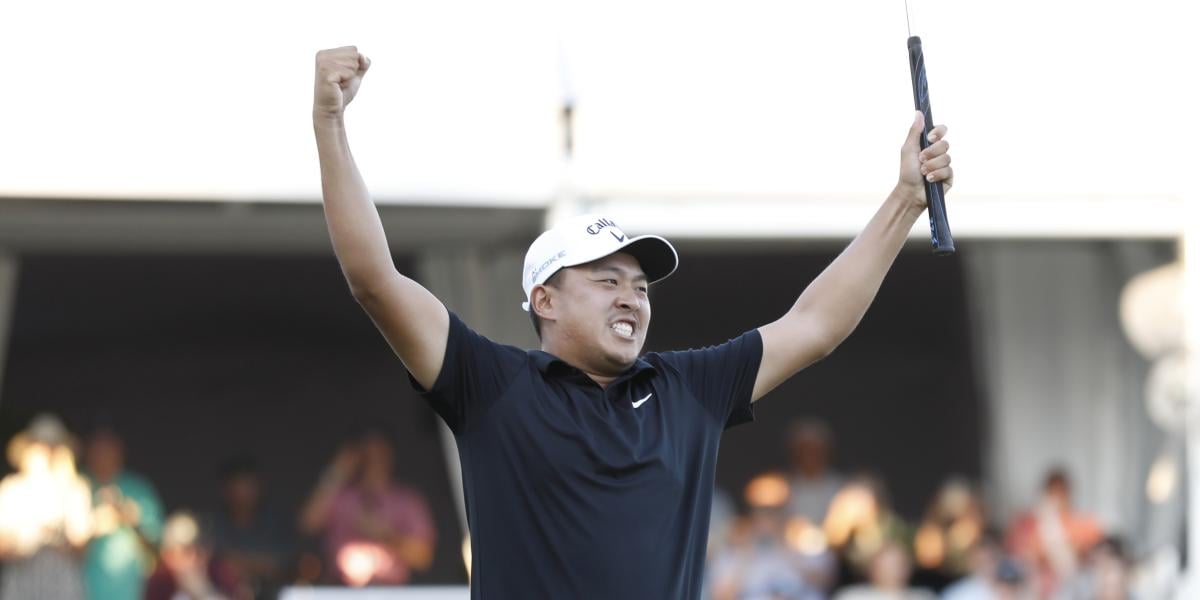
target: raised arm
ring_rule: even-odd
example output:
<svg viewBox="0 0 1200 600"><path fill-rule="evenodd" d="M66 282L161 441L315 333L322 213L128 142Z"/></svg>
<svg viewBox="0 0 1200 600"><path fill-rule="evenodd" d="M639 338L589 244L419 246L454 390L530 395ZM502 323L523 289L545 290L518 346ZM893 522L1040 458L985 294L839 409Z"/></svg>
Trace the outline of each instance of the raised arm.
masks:
<svg viewBox="0 0 1200 600"><path fill-rule="evenodd" d="M831 353L857 326L871 303L916 220L925 209L924 180L942 181L947 191L953 183L944 125L930 132L930 146L921 152L919 142L924 123L919 111L902 149L900 176L897 185L865 228L821 274L809 284L793 306L783 317L759 329L763 343L763 356L752 397L757 400L800 370Z"/></svg>
<svg viewBox="0 0 1200 600"><path fill-rule="evenodd" d="M317 52L313 115L314 128L320 162L325 216L334 250L353 295L369 315L414 378L427 389L432 387L441 369L449 328L449 316L443 304L427 290L395 269L381 221L350 151L344 123L344 111L357 92L371 61L351 46Z"/></svg>

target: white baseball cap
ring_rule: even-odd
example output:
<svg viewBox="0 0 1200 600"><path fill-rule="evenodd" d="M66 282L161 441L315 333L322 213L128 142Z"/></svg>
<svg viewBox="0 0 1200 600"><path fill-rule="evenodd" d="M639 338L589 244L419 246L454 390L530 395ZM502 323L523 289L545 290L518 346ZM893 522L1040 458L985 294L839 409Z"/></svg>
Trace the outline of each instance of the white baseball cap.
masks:
<svg viewBox="0 0 1200 600"><path fill-rule="evenodd" d="M584 264L620 251L628 253L636 258L650 283L663 279L675 271L678 265L678 256L672 245L662 237L654 235L628 237L613 220L596 214L585 214L568 219L541 234L530 246L525 256L522 283L526 298L521 307L528 312L533 287L542 284L560 269Z"/></svg>

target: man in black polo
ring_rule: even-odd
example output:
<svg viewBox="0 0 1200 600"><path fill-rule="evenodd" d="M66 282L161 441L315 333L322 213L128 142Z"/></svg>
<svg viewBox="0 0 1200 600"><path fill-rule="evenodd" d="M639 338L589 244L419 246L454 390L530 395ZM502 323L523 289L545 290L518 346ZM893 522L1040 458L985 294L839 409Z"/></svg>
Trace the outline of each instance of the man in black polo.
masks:
<svg viewBox="0 0 1200 600"><path fill-rule="evenodd" d="M459 448L473 551L472 598L696 598L700 591L719 434L726 428L752 419L752 403L801 369L831 352L857 326L924 205L923 179L952 183L944 127L935 128L928 150L919 149L921 118L915 119L902 150L900 181L865 229L779 319L718 346L693 351L640 354L651 316L646 287L674 271L678 257L668 241L655 236L628 237L612 219L592 214L567 220L541 235L530 247L522 276L528 310L543 344L541 350L527 351L494 343L472 331L422 286L395 271L378 216L348 148L342 117L370 63L352 47L321 51L316 58L314 125L321 164L325 211L334 248L353 293L406 366L416 386L453 431Z"/></svg>

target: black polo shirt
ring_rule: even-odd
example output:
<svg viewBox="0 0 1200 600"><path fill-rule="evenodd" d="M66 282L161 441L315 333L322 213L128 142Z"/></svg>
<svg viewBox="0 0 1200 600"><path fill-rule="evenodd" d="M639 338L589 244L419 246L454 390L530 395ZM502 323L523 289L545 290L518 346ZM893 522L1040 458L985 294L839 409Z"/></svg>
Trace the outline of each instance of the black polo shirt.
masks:
<svg viewBox="0 0 1200 600"><path fill-rule="evenodd" d="M497 344L471 330L452 313L443 368L430 392L413 383L454 432L460 456L472 547L472 599L691 599L700 594L720 433L726 428L753 419L751 396L762 354L761 336L754 330L718 346L689 351L646 354L605 390L577 369L547 353Z"/></svg>

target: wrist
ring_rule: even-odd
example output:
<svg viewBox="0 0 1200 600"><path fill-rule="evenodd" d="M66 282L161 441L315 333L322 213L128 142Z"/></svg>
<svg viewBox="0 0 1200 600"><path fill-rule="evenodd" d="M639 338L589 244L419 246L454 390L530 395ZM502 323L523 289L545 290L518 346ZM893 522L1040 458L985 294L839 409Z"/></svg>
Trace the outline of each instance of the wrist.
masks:
<svg viewBox="0 0 1200 600"><path fill-rule="evenodd" d="M314 129L319 130L344 130L344 115L341 113L331 113L319 110L313 110L313 119Z"/></svg>
<svg viewBox="0 0 1200 600"><path fill-rule="evenodd" d="M914 218L919 217L926 207L925 192L924 186L914 186L899 181L889 196L889 201L900 205L906 214L911 214Z"/></svg>

